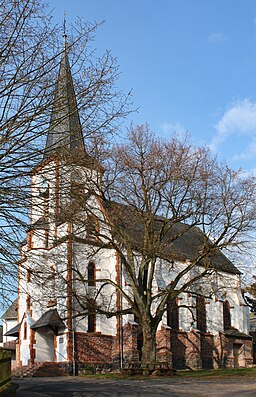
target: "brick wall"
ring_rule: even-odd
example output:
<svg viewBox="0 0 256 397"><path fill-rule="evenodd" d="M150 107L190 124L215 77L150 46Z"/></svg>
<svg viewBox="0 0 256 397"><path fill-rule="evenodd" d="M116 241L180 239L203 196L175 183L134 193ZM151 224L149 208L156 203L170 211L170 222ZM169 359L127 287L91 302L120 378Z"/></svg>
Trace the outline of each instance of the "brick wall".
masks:
<svg viewBox="0 0 256 397"><path fill-rule="evenodd" d="M163 361L168 362L170 363L172 359L171 354L171 330L167 328L163 327L162 326L161 330L158 330L156 336L156 357L157 361Z"/></svg>
<svg viewBox="0 0 256 397"><path fill-rule="evenodd" d="M185 360L187 345L186 337L186 333L184 332L171 330L170 335L170 346L172 354L172 364L173 368L178 369L182 369L187 368L186 365L186 360Z"/></svg>
<svg viewBox="0 0 256 397"><path fill-rule="evenodd" d="M124 363L128 362L129 361L139 360L139 353L137 349L138 326L133 324L128 323L124 325L123 330L123 351Z"/></svg>
<svg viewBox="0 0 256 397"><path fill-rule="evenodd" d="M211 368L234 367L234 344L241 345L238 354L238 364L242 367L247 367L252 365L252 341L248 339L227 338L224 334L214 335L193 330L190 332L176 331L163 327L157 331L156 360L169 362L176 369L190 369ZM76 360L79 363L96 364L110 364L119 366L120 356L118 348L117 350L118 339L113 336L94 333L76 333L76 340L75 344ZM139 328L137 325L128 323L123 327L123 350L124 366L130 361L135 361L139 360L139 353L137 343L137 339Z"/></svg>
<svg viewBox="0 0 256 397"><path fill-rule="evenodd" d="M213 369L214 363L213 364L215 348L213 336L212 334L202 333L201 336L201 352L202 364L202 368L207 369Z"/></svg>
<svg viewBox="0 0 256 397"><path fill-rule="evenodd" d="M112 364L112 351L113 341L114 337L109 335L82 333L76 333L75 338L75 347L76 361L80 363L97 364L97 363L106 364Z"/></svg>

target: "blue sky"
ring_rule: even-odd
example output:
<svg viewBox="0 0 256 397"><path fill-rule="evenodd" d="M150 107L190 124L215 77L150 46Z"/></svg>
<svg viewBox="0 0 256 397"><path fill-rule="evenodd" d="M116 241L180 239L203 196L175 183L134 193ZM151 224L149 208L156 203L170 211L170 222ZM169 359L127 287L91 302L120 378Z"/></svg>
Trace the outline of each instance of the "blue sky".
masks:
<svg viewBox="0 0 256 397"><path fill-rule="evenodd" d="M54 22L62 23L65 9L68 22L73 22L78 16L92 22L105 20L104 24L97 32L95 45L99 51L109 49L118 60L122 74L118 86L125 91L133 90L134 107L139 107L139 112L131 116L126 125L132 121L136 124L148 122L154 131L167 137L175 131L189 131L193 142L198 145L207 144L234 168L242 167L246 171L256 170L256 164L254 160L256 153L256 0L250 0L117 0L49 0L50 8L54 8Z"/></svg>

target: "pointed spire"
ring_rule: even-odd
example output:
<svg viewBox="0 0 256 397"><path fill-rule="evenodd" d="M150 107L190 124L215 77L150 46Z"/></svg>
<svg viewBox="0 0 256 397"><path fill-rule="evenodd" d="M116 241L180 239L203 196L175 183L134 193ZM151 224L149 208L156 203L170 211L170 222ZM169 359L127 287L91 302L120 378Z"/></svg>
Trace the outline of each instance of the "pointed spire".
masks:
<svg viewBox="0 0 256 397"><path fill-rule="evenodd" d="M65 26L66 22L64 19L64 35L63 33L64 45L60 65L59 73L55 87L53 107L46 144L44 157L47 157L60 150L64 150L69 153L75 149L79 149L85 153L85 151L81 124L77 104L74 88L73 81L68 58L66 37L67 38Z"/></svg>

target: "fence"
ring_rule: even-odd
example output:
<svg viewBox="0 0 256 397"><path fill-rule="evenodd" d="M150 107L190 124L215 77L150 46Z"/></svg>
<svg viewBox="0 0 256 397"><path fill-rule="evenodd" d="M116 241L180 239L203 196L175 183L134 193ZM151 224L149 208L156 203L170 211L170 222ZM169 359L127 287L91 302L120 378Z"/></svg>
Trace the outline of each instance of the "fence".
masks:
<svg viewBox="0 0 256 397"><path fill-rule="evenodd" d="M5 350L0 348L0 394L11 385L11 351Z"/></svg>

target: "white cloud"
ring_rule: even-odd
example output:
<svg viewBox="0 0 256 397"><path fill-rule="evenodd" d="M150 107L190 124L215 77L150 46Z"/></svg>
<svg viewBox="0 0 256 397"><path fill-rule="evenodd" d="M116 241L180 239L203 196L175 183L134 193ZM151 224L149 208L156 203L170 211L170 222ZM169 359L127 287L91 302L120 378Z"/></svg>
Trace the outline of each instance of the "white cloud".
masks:
<svg viewBox="0 0 256 397"><path fill-rule="evenodd" d="M221 144L229 137L232 135L244 135L250 138L246 151L245 151L238 155L236 155L236 158L242 158L247 159L256 153L256 103L252 102L249 98L244 99L244 100L234 103L223 115L217 124L215 125L216 133L211 142L210 147L212 150L216 151Z"/></svg>
<svg viewBox="0 0 256 397"><path fill-rule="evenodd" d="M183 133L187 131L179 122L173 123L167 122L163 122L160 126L161 129L164 135L166 135L176 133Z"/></svg>
<svg viewBox="0 0 256 397"><path fill-rule="evenodd" d="M230 41L230 37L225 34L222 32L214 32L210 34L208 38L209 42L214 43L222 43Z"/></svg>
<svg viewBox="0 0 256 397"><path fill-rule="evenodd" d="M253 176L254 177L256 177L256 168L253 168L249 170L242 170L241 176L245 178Z"/></svg>

